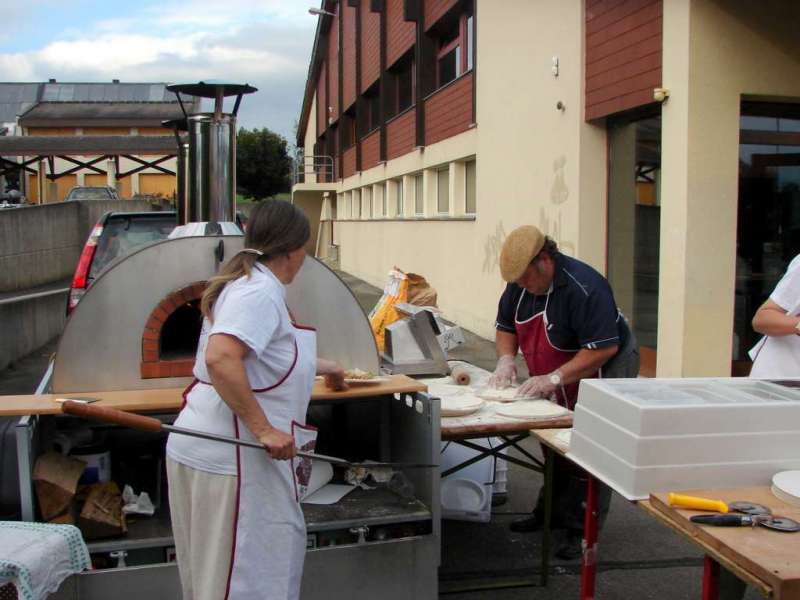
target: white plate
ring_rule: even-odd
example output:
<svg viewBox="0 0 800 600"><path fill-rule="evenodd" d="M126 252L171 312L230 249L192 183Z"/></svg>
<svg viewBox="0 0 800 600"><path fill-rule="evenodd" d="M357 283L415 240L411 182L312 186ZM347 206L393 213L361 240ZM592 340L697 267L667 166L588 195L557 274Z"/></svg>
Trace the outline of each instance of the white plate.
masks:
<svg viewBox="0 0 800 600"><path fill-rule="evenodd" d="M775 474L772 479L772 491L775 496L785 502L795 505L800 505L800 470L793 470L789 471L783 471Z"/></svg>
<svg viewBox="0 0 800 600"><path fill-rule="evenodd" d="M474 397L453 395L455 396L443 396L441 399L441 417L452 417L469 415L479 410L485 403L483 400Z"/></svg>
<svg viewBox="0 0 800 600"><path fill-rule="evenodd" d="M554 417L566 414L568 410L552 402L544 400L522 400L510 404L504 405L497 409L497 414L518 419L532 419Z"/></svg>
<svg viewBox="0 0 800 600"><path fill-rule="evenodd" d="M440 490L442 507L449 510L464 511L478 511L483 507L486 500L486 488L477 482L467 479L449 478L442 481Z"/></svg>
<svg viewBox="0 0 800 600"><path fill-rule="evenodd" d="M503 402L515 402L521 400L533 400L538 398L526 396L526 397L516 397L518 387L508 387L500 389L486 387L475 391L478 397L488 401Z"/></svg>
<svg viewBox="0 0 800 600"><path fill-rule="evenodd" d="M345 378L343 381L349 385L362 385L375 384L387 382L391 381L390 377L381 376L377 376L367 379L359 379Z"/></svg>

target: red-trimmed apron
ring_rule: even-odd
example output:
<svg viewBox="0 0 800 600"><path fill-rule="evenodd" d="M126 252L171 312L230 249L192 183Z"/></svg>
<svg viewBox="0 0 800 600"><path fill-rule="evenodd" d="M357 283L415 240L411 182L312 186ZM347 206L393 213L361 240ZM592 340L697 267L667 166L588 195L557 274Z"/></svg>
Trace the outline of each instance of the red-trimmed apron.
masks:
<svg viewBox="0 0 800 600"><path fill-rule="evenodd" d="M546 375L559 368L572 359L580 349L565 350L555 347L549 339L548 330L553 325L548 322L546 310L549 299L549 292L546 300L544 310L524 321L519 321L519 308L524 297L527 292L523 290L515 312L515 327L520 349L525 359L531 376ZM555 391L555 399L558 404L573 411L577 399L578 387L578 382L560 386Z"/></svg>
<svg viewBox="0 0 800 600"><path fill-rule="evenodd" d="M299 502L305 491L311 471L310 460L277 461L270 458L265 450L237 446L238 498L233 547L226 596L226 600L293 600L298 599L306 549L306 526ZM305 425L305 418L316 371L316 332L312 329L295 326L297 355L294 367L281 382L265 390L254 390L259 403L273 426L295 436L295 444L299 449L313 450L317 431ZM235 435L242 439L255 440L248 429L234 416Z"/></svg>

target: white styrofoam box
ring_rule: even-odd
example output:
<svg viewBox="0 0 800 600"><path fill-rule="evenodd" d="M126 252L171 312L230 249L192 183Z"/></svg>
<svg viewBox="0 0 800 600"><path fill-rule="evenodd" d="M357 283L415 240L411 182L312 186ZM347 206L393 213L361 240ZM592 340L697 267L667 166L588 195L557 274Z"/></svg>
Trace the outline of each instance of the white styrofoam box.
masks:
<svg viewBox="0 0 800 600"><path fill-rule="evenodd" d="M758 461L686 464L682 465L636 466L626 461L573 429L570 450L566 456L629 500L639 500L648 498L650 493L680 491L695 489L736 487L769 485L772 477L777 471L800 468L800 456L781 460L777 459Z"/></svg>
<svg viewBox="0 0 800 600"><path fill-rule="evenodd" d="M577 404L574 413L574 427L583 437L601 442L604 448L629 464L640 466L679 465L706 463L783 459L795 456L800 458L800 421L783 423L786 428L794 427L793 431L744 432L680 435L639 436L626 430L581 404Z"/></svg>
<svg viewBox="0 0 800 600"><path fill-rule="evenodd" d="M589 409L625 430L640 436L703 434L731 432L752 432L785 431L788 423L800 423L800 390L765 381L743 378L708 378L704 379L585 379L580 382L578 405Z"/></svg>

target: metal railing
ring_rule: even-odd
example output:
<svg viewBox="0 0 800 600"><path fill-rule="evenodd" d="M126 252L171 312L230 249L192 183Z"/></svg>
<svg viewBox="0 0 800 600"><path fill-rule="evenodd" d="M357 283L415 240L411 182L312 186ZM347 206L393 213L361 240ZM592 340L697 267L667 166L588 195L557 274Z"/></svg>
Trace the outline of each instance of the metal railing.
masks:
<svg viewBox="0 0 800 600"><path fill-rule="evenodd" d="M334 162L332 157L328 155L299 156L294 162L293 173L293 185L305 183L330 183L335 181L334 166Z"/></svg>

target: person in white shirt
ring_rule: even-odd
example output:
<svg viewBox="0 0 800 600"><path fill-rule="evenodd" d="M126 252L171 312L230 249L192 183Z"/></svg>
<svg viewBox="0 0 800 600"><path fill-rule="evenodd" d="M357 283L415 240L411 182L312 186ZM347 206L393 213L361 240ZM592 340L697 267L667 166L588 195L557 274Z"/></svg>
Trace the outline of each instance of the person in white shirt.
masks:
<svg viewBox="0 0 800 600"><path fill-rule="evenodd" d="M316 358L316 335L313 329L295 323L285 303L286 289L302 266L309 233L309 221L300 209L285 201L263 201L253 210L247 228L244 250L233 257L209 284L200 302L204 319L193 372L195 379L184 393L185 403L174 425L261 443L266 451L172 434L167 442L167 465L171 517L184 600L288 600L298 598L306 547L305 521L299 503L310 476L310 460L296 458L296 449L313 450L317 431L304 425L315 374L324 374L330 388L344 389L344 371L337 363Z"/></svg>
<svg viewBox="0 0 800 600"><path fill-rule="evenodd" d="M753 329L765 336L749 351L753 362L750 377L759 378L791 378L800 376L800 254L790 262L786 272L771 294L769 298L757 311L752 321Z"/></svg>

